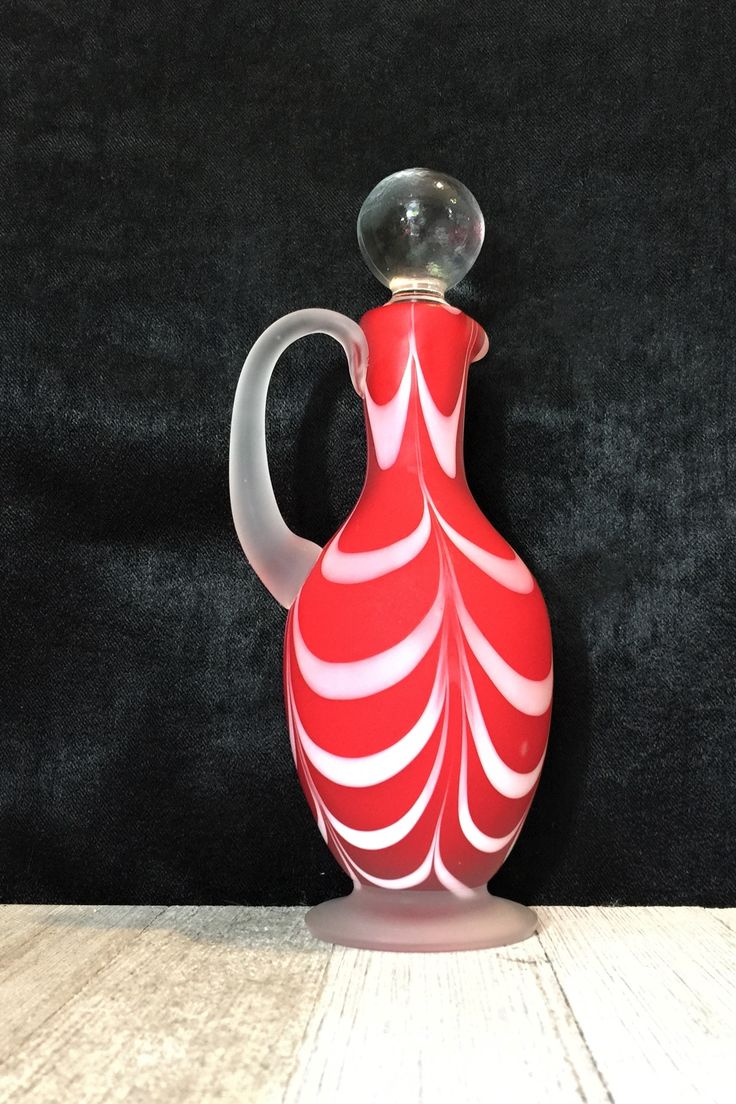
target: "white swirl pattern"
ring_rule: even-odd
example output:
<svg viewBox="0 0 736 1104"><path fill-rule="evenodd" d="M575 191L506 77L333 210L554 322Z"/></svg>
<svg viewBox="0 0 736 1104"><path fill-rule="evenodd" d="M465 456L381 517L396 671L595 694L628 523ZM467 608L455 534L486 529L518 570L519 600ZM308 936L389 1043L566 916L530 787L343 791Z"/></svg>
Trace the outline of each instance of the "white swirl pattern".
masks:
<svg viewBox="0 0 736 1104"><path fill-rule="evenodd" d="M502 759L488 730L466 658L471 653L497 690L512 708L529 717L539 717L549 709L552 694L553 666L542 680L526 678L499 655L470 615L463 600L446 541L491 579L512 592L528 595L534 587L532 576L517 555L506 559L489 552L458 532L442 515L427 488L418 452L416 456L424 505L419 525L405 537L382 548L348 553L339 548L341 529L322 555L320 570L328 582L349 586L380 578L413 562L434 534L440 552L437 592L427 613L403 640L380 653L352 662L327 661L315 655L302 637L298 597L293 609L294 658L303 679L313 692L330 701L355 701L391 688L409 676L440 638L436 674L426 703L415 723L388 748L365 756L345 756L326 751L309 734L298 712L289 656L286 663L286 687L292 749L301 766L304 783L313 803L320 831L341 858L357 886L362 881L387 889L405 889L420 886L433 875L451 893L464 896L471 890L447 869L440 850L440 831L448 801L457 800L457 823L468 846L488 855L512 848L521 830L528 807L510 832L500 837L489 836L476 825L470 807L468 780L469 739L473 742L483 773L491 787L505 798L520 799L532 792L541 771L545 749L531 772L517 772ZM424 424L438 464L450 479L456 476L457 438L464 386L450 415L442 415L431 396L417 352L412 310L409 354L398 389L389 403L376 404L366 386L365 399L379 468L387 470L397 461L404 438L413 382ZM418 867L397 878L380 878L362 868L346 849L351 846L369 852L391 847L404 840L419 823L437 789L447 751L449 701L448 636L453 633L460 661L462 710L461 755L457 795L445 793L430 848ZM379 828L359 829L344 823L328 809L313 779L313 770L343 788L364 789L393 779L424 751L436 731L443 720L433 765L418 797L400 818ZM464 367L466 372L470 354L469 340Z"/></svg>

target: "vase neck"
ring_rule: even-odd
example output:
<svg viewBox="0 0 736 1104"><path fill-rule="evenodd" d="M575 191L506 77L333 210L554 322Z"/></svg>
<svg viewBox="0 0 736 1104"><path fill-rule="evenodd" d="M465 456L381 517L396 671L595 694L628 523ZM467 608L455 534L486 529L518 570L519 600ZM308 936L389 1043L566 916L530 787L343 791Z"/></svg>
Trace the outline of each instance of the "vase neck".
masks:
<svg viewBox="0 0 736 1104"><path fill-rule="evenodd" d="M369 346L369 360L364 396L368 431L369 477L409 471L436 481L464 479L462 438L468 365L485 353L487 342L484 331L472 319L446 304L423 301L394 301L368 313L361 321Z"/></svg>

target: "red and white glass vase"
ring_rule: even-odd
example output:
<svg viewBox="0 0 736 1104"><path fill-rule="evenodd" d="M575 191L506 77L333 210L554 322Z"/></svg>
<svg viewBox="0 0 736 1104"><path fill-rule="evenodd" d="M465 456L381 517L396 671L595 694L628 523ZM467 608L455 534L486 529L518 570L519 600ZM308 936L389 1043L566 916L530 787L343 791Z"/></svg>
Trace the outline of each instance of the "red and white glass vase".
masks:
<svg viewBox="0 0 736 1104"><path fill-rule="evenodd" d="M489 895L486 886L514 847L535 793L547 744L552 694L552 640L543 596L528 569L478 509L465 480L462 439L468 366L486 355L489 340L479 324L444 300L445 290L464 278L483 245L484 221L474 197L461 183L441 173L415 168L386 177L368 196L359 215L357 236L370 269L392 291L391 299L356 322L329 310L300 310L277 321L257 340L244 365L235 397L230 454L230 491L236 530L252 568L287 612L284 654L284 688L292 751L302 788L328 848L355 885L350 896L320 904L307 913L307 926L320 939L361 947L403 950L444 950L496 946L528 937L537 919L527 907ZM292 533L279 514L268 472L265 433L266 392L277 358L292 341L311 333L328 333L344 346L355 391L364 403L369 461L363 491L349 518L323 549Z"/></svg>

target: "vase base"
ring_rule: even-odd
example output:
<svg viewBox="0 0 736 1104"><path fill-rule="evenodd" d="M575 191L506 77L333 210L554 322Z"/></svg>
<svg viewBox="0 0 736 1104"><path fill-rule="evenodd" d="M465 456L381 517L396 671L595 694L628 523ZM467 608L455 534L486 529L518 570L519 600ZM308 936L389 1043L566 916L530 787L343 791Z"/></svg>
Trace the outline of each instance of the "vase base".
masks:
<svg viewBox="0 0 736 1104"><path fill-rule="evenodd" d="M458 897L446 891L390 890L361 886L345 897L327 901L310 909L306 917L306 924L312 935L323 941L356 948L409 952L457 951L498 947L522 941L532 935L537 925L537 915L526 906L490 895L484 886L473 890L468 897Z"/></svg>

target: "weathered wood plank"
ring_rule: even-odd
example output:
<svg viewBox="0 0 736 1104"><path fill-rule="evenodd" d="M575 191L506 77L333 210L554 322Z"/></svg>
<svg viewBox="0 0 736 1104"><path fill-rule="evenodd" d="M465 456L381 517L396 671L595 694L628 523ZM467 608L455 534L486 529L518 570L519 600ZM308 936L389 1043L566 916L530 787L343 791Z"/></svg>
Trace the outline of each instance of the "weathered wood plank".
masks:
<svg viewBox="0 0 736 1104"><path fill-rule="evenodd" d="M30 905L0 905L0 970L2 970L3 958L12 954L22 945L35 939L47 920L63 907L58 905L47 905L34 904Z"/></svg>
<svg viewBox="0 0 736 1104"><path fill-rule="evenodd" d="M719 919L703 909L673 908L568 908L540 909L541 941L598 1066L616 1102L651 1100L721 1102L733 1100L734 1054L736 1050L736 987L733 967L736 960L736 937Z"/></svg>
<svg viewBox="0 0 736 1104"><path fill-rule="evenodd" d="M14 1054L29 1035L68 1002L103 967L139 936L142 929L163 911L160 907L124 906L104 909L79 906L3 906L0 910L0 989L2 1013L0 1017L0 1063Z"/></svg>
<svg viewBox="0 0 736 1104"><path fill-rule="evenodd" d="M308 1104L345 1098L351 1101L481 1101L499 1093L514 1101L616 1100L730 1101L736 1015L733 966L736 954L735 910L541 908L542 934L512 949L451 955L396 955L328 948L309 939L300 909L188 908L97 908L9 906L0 910L0 1100L17 1102L170 1101Z"/></svg>
<svg viewBox="0 0 736 1104"><path fill-rule="evenodd" d="M280 1101L311 1011L322 986L330 949L311 940L304 927L302 910L225 907L184 907L167 909L66 1004L61 1014L49 1018L0 1068L0 1098L4 1101L84 1102L103 1101L216 1101L259 1102Z"/></svg>
<svg viewBox="0 0 736 1104"><path fill-rule="evenodd" d="M733 930L736 931L736 908L720 908L709 910L711 914L721 921Z"/></svg>
<svg viewBox="0 0 736 1104"><path fill-rule="evenodd" d="M609 1096L536 936L515 947L489 951L434 955L386 954L337 948L328 969L326 983L303 1044L286 1099L291 1104L344 1100L356 1104L390 1101L472 1104L497 1099L517 1104L562 1101L606 1101Z"/></svg>

